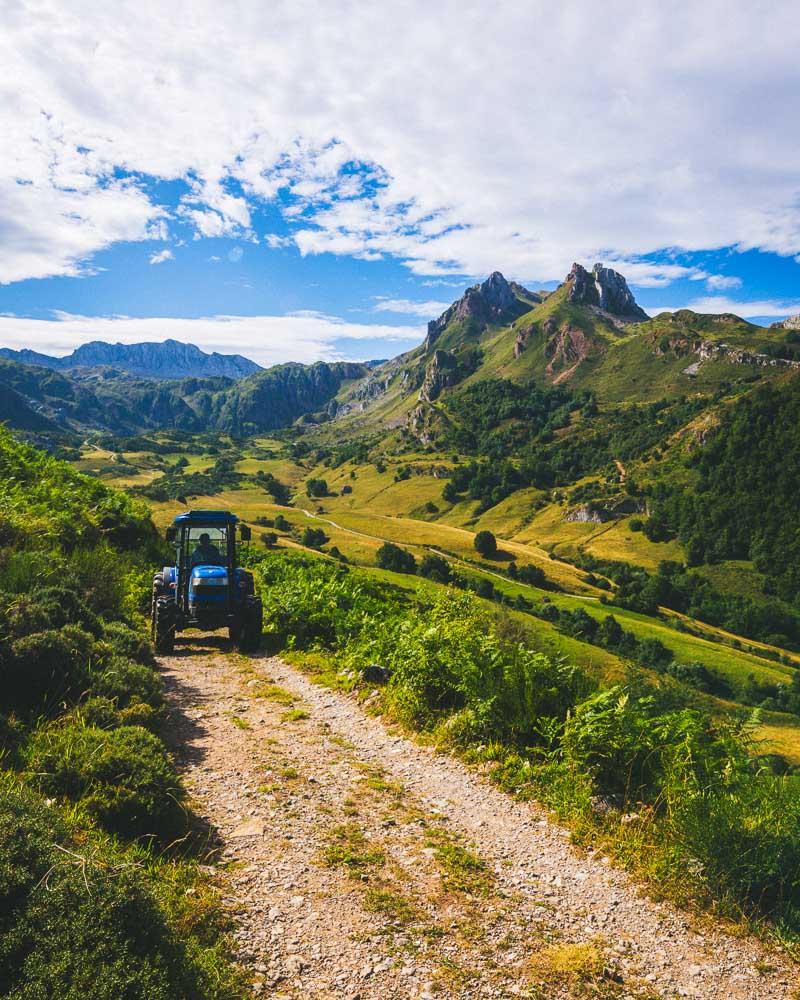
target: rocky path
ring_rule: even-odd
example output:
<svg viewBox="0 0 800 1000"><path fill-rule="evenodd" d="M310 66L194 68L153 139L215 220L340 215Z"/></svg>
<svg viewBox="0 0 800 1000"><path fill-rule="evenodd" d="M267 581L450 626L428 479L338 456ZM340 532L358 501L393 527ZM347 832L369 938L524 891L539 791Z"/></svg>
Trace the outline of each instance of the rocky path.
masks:
<svg viewBox="0 0 800 1000"><path fill-rule="evenodd" d="M357 1000L416 998L692 997L733 1000L774 1000L796 996L795 972L756 942L709 931L667 906L646 901L603 857L583 854L570 846L567 835L530 805L517 803L455 760L409 741L366 713L354 699L317 686L278 658L247 658L225 653L222 640L195 640L162 661L171 701L171 735L197 810L220 834L218 878L237 918L240 959L254 972L256 996Z"/></svg>

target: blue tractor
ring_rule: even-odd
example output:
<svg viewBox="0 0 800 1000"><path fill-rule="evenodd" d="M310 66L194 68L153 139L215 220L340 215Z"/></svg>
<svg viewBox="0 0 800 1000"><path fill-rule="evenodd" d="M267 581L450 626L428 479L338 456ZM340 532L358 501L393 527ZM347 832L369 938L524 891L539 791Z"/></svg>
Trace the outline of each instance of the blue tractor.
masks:
<svg viewBox="0 0 800 1000"><path fill-rule="evenodd" d="M188 627L211 631L226 627L236 648L243 652L257 650L262 632L262 602L255 594L252 574L237 565L237 537L248 542L252 534L248 525L240 524L236 515L226 511L191 510L177 516L167 531L167 539L176 546L176 565L165 567L154 575L151 615L153 641L157 653L173 652L176 633Z"/></svg>

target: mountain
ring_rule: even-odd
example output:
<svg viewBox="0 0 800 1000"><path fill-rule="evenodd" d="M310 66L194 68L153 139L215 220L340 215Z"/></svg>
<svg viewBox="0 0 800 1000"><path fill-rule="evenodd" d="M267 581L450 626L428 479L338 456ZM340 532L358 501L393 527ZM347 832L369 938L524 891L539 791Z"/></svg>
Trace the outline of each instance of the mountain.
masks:
<svg viewBox="0 0 800 1000"><path fill-rule="evenodd" d="M95 341L82 345L70 354L59 359L27 349L16 351L6 348L0 349L0 357L28 364L42 366L61 371L68 371L77 368L109 367L151 379L178 379L186 377L222 377L238 379L262 370L260 366L240 355L231 355L216 353L207 354L194 345L168 339L161 343L117 344Z"/></svg>
<svg viewBox="0 0 800 1000"><path fill-rule="evenodd" d="M209 420L213 428L238 436L286 427L302 416L317 422L326 422L334 410L325 410L344 384L365 378L369 370L366 364L342 362L332 363L318 362L312 365L289 363L261 371L236 383L211 401Z"/></svg>
<svg viewBox="0 0 800 1000"><path fill-rule="evenodd" d="M766 330L729 313L705 315L683 310L651 317L639 306L623 275L599 263L589 269L577 262L553 292L533 293L497 272L472 287L429 324L421 346L370 371L368 377L337 395L337 417L345 429L403 428L427 444L435 439L435 426L445 427L453 418L447 407L447 396L493 380L567 387L572 393L591 392L601 404L649 402L703 392L715 392L728 385L747 385L758 379L776 376L800 366L800 355L793 319Z"/></svg>
<svg viewBox="0 0 800 1000"><path fill-rule="evenodd" d="M175 428L196 432L215 430L241 435L286 427L301 417L322 422L330 418L326 409L343 386L368 375L368 365L351 363L286 364L260 371L238 380L221 377L147 380L112 368L77 368L63 372L0 358L0 419L19 429L46 434L58 432L79 433L94 430L123 435L162 428Z"/></svg>
<svg viewBox="0 0 800 1000"><path fill-rule="evenodd" d="M510 284L500 272L493 272L483 283L468 288L462 297L451 305L438 319L429 322L423 350L429 351L435 343L439 348L450 345L454 340L478 336L491 324L509 322L529 309L532 302L540 302L541 298L534 293L527 292L522 286Z"/></svg>
<svg viewBox="0 0 800 1000"><path fill-rule="evenodd" d="M789 330L800 331L800 313L786 318L785 320L776 322L771 324L771 329L785 329Z"/></svg>
<svg viewBox="0 0 800 1000"><path fill-rule="evenodd" d="M623 276L617 272L600 264L595 264L591 274L580 263L574 263L566 279L567 291L567 300L571 303L596 307L603 312L619 318L625 322L639 322L646 321L650 318L645 311L638 306Z"/></svg>

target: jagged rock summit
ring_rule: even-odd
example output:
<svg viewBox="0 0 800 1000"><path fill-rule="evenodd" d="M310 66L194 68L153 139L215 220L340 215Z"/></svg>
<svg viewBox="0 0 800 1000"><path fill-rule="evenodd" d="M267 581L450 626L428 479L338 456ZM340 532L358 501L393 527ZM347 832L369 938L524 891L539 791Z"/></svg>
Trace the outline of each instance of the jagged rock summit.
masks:
<svg viewBox="0 0 800 1000"><path fill-rule="evenodd" d="M800 314L790 316L783 320L775 322L770 325L770 329L783 329L800 331Z"/></svg>
<svg viewBox="0 0 800 1000"><path fill-rule="evenodd" d="M0 349L0 356L21 362L65 371L76 368L110 367L146 378L165 379L223 376L237 380L262 370L260 366L241 355L213 353L207 354L193 344L168 339L163 342L150 342L134 344L110 343L95 341L83 344L69 355L60 359L29 350L15 351L6 348Z"/></svg>
<svg viewBox="0 0 800 1000"><path fill-rule="evenodd" d="M495 271L482 283L468 288L462 297L454 303L437 319L429 322L424 349L429 350L448 325L455 321L473 321L479 325L484 326L490 323L501 323L514 318L514 312L519 303L516 290L523 291L522 286L511 284L499 271ZM533 293L525 292L534 301L540 301L540 297Z"/></svg>
<svg viewBox="0 0 800 1000"><path fill-rule="evenodd" d="M595 264L591 273L578 263L574 262L565 282L569 286L567 300L572 303L596 307L611 315L628 322L640 322L649 320L649 316L636 302L623 275L599 263Z"/></svg>

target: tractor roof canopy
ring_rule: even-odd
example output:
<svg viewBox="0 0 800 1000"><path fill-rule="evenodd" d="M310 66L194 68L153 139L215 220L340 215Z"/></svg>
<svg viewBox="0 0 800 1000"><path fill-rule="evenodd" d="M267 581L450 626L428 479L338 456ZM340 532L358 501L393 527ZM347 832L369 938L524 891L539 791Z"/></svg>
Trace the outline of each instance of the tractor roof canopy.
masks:
<svg viewBox="0 0 800 1000"><path fill-rule="evenodd" d="M189 525L221 525L223 524L234 525L240 520L236 515L228 511L212 510L191 510L181 514L177 515L174 520L174 526Z"/></svg>

